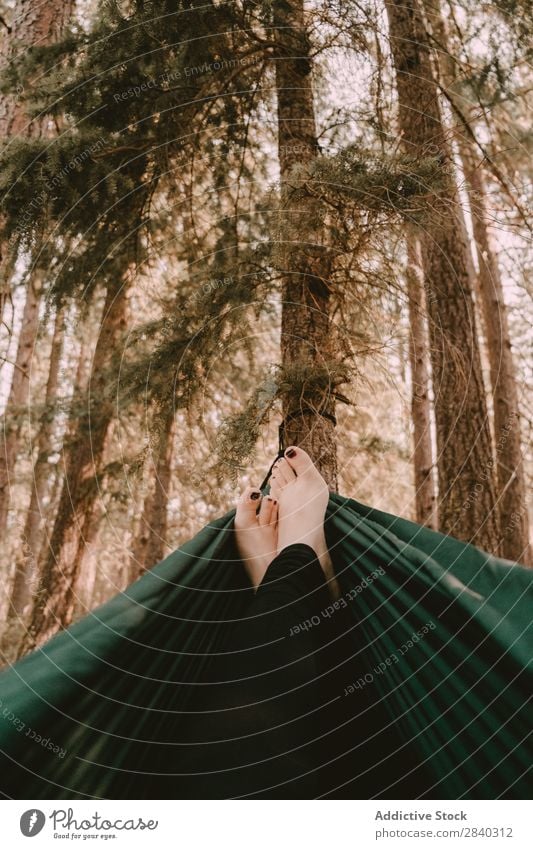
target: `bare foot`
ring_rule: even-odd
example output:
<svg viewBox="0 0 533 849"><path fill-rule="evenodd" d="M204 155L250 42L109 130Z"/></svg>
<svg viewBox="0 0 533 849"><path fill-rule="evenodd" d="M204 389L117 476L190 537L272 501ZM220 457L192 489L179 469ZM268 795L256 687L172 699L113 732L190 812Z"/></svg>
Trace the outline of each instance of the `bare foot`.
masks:
<svg viewBox="0 0 533 849"><path fill-rule="evenodd" d="M324 530L324 520L329 497L328 486L306 452L299 448L292 446L285 451L285 456L276 463L271 476L270 495L278 501L278 538L277 547L278 553L284 548L292 544L301 543L309 545L315 552L323 569L332 596L336 599L340 594L340 588L336 579L326 542Z"/></svg>
<svg viewBox="0 0 533 849"><path fill-rule="evenodd" d="M242 494L237 504L234 525L236 533L236 543L238 551L243 561L247 573L254 587L257 588L271 562L277 554L277 524L278 504L273 495L262 498L260 491L252 487L248 487ZM260 507L259 514L255 514L259 503Z"/></svg>

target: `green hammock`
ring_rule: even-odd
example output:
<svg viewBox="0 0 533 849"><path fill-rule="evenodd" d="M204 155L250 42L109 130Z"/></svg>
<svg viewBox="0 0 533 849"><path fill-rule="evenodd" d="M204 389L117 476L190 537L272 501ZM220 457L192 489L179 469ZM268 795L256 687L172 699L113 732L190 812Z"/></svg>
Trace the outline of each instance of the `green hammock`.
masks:
<svg viewBox="0 0 533 849"><path fill-rule="evenodd" d="M392 780L380 746L372 743L381 733L367 730L360 741L351 723L336 730L342 737L344 756L360 784L339 783L339 792L403 799L407 785L412 798L529 798L531 686L533 570L494 558L467 544L333 493L329 502L325 533L341 587L345 615L354 626L353 696L346 694L347 704L361 711L361 696L367 699L366 715L381 715L395 760L423 764L424 779L409 785ZM232 622L242 617L251 591L234 546L233 511L212 523L129 587L0 675L0 713L1 789L7 798L181 798L179 728L194 703L214 653L221 651Z"/></svg>

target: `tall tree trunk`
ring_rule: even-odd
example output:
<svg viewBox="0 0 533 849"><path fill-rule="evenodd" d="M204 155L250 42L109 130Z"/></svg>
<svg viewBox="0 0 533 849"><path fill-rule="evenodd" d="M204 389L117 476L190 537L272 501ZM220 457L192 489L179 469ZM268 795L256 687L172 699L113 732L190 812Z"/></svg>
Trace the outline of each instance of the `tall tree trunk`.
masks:
<svg viewBox="0 0 533 849"><path fill-rule="evenodd" d="M83 534L78 544L77 552L79 557L72 585L72 609L70 615L70 620L83 617L90 611L90 596L94 591L95 579L94 548L97 542L102 525L102 521L105 514L105 506L101 499L96 499L87 511L83 526ZM105 491L106 483L105 477L99 477L99 488L102 493ZM110 440L110 432L106 437Z"/></svg>
<svg viewBox="0 0 533 849"><path fill-rule="evenodd" d="M91 323L93 316L97 325L101 319L100 312L103 304L97 304L94 310L90 310L89 314L85 317L81 343L77 356L76 371L72 382L73 388L67 424L62 437L62 455L58 463L48 495L48 499L44 512L44 527L53 526L56 517L64 479L63 469L68 465L68 458L71 445L77 444L77 431L80 425L80 413L82 400L85 396L90 375L90 361L93 348L95 335ZM37 563L42 565L48 557L49 545L49 535L41 534L40 546L37 559Z"/></svg>
<svg viewBox="0 0 533 849"><path fill-rule="evenodd" d="M164 412L158 437L157 452L154 459L153 480L152 487L145 499L139 532L132 548L132 556L130 573L132 581L137 579L145 570L150 568L161 560L164 555L166 541L168 496L171 477L171 467L175 420L174 410L170 408Z"/></svg>
<svg viewBox="0 0 533 849"><path fill-rule="evenodd" d="M297 391L286 391L283 401L286 445L298 444L309 452L331 489L337 489L337 464L334 417L335 409L334 386L327 378L334 355L332 336L330 276L332 262L320 216L315 215L312 198L298 197L295 191L294 168L309 162L318 155L318 149L311 77L312 68L302 0L277 0L273 4L273 18L278 52L275 63L278 106L278 141L281 187L286 206L281 237L286 247L282 274L281 360L284 373L296 377L302 387Z"/></svg>
<svg viewBox="0 0 533 849"><path fill-rule="evenodd" d="M67 465L57 512L46 556L40 571L39 585L34 601L30 622L20 648L20 654L24 654L53 635L58 630L71 624L74 608L76 582L83 554L85 536L91 528L92 511L98 491L97 477L114 411L113 402L106 394L106 385L109 378L111 358L126 324L126 313L128 285L123 281L118 288L108 286L102 321L92 364L92 371L87 393L88 412L79 418L67 452Z"/></svg>
<svg viewBox="0 0 533 849"><path fill-rule="evenodd" d="M417 241L413 234L407 233L407 253L408 265L406 277L410 332L409 341L409 357L411 372L411 401L414 447L414 474L416 518L417 522L433 529L437 528L436 494L433 473L433 453L431 429L428 368L429 356L425 318L426 313L424 292Z"/></svg>
<svg viewBox="0 0 533 849"><path fill-rule="evenodd" d="M48 485L49 475L48 458L51 452L54 416L53 407L56 400L61 356L63 344L65 321L64 308L58 308L55 319L48 377L45 396L45 407L36 441L37 454L33 470L32 490L20 547L15 556L15 571L8 615L8 620L12 618L20 619L30 600L30 580L37 562L42 534L41 530L42 506Z"/></svg>
<svg viewBox="0 0 533 849"><path fill-rule="evenodd" d="M0 538L5 539L13 478L22 430L22 419L25 412L28 398L31 366L39 324L39 308L41 300L42 285L36 274L28 284L10 392L6 408L6 414L1 423L2 441L0 452Z"/></svg>
<svg viewBox="0 0 533 849"><path fill-rule="evenodd" d="M479 273L477 291L480 303L487 346L493 399L494 430L496 453L497 489L501 539L500 552L505 558L531 564L531 557L525 477L521 446L521 433L516 371L513 358L506 306L498 261L490 243L486 194L482 164L460 120L456 134L469 200ZM457 78L456 64L451 56L447 29L438 0L423 0L436 49L437 65L442 83L454 109L471 125L475 120L474 109L462 98L457 104L455 89Z"/></svg>
<svg viewBox="0 0 533 849"><path fill-rule="evenodd" d="M500 552L505 558L532 565L529 538L529 525L524 468L521 446L521 428L516 373L512 351L507 312L498 262L491 247L487 225L486 193L480 163L473 163L467 152L463 151L463 164L470 198L479 272L479 288L489 360L493 401L494 426L501 541Z"/></svg>
<svg viewBox="0 0 533 849"><path fill-rule="evenodd" d="M59 40L72 16L76 0L46 0L40 3L33 0L16 0L10 18L11 32L7 38L4 32L0 38L0 69L6 68L21 51L31 46L43 46L53 44ZM0 139L6 139L17 136L39 136L47 132L48 120L30 119L26 112L22 98L23 91L0 95ZM0 285L4 294L8 287L6 272L9 259L6 247L0 243L0 272L3 279Z"/></svg>
<svg viewBox="0 0 533 849"><path fill-rule="evenodd" d="M6 67L17 52L32 46L50 45L58 40L71 16L75 5L73 0L47 0L38 4L32 0L16 0L12 17L10 39L0 38L0 67ZM29 367L38 329L38 315L42 281L37 271L29 276L26 299L10 396L8 404L8 413L13 409L19 412L26 401L29 385ZM48 122L39 119L29 120L19 94L10 94L0 97L0 138L7 139L17 136L39 136L48 133ZM18 451L21 428L17 426L4 436L0 456L0 538L5 536L10 495L10 480L12 476ZM8 272L12 270L13 259L0 243L0 277L3 281L0 297L3 304L9 300Z"/></svg>
<svg viewBox="0 0 533 849"><path fill-rule="evenodd" d="M493 467L494 462L472 293L468 272L467 250L458 213L459 198L453 170L453 160L445 136L436 87L431 68L428 39L417 0L386 0L392 53L396 71L400 126L406 151L419 156L434 155L442 162L442 187L432 198L431 212L420 233L430 335L437 441L439 490L439 523L441 530L495 553L499 552L499 535Z"/></svg>

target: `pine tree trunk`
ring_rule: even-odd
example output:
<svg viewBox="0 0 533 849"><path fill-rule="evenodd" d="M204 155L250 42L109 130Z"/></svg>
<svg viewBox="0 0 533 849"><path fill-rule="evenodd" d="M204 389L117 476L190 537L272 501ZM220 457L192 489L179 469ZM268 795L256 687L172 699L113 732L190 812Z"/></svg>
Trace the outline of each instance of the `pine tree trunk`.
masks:
<svg viewBox="0 0 533 849"><path fill-rule="evenodd" d="M472 210L473 227L479 270L479 289L489 360L493 401L494 428L496 452L497 489L501 539L500 552L504 558L532 565L529 538L529 521L523 460L521 446L521 431L516 372L513 357L506 307L498 262L491 247L487 227L486 195L480 163L472 161L468 150L462 150L462 158Z"/></svg>
<svg viewBox="0 0 533 849"><path fill-rule="evenodd" d="M131 571L131 581L135 580L145 571L163 559L166 543L168 498L171 476L171 467L175 420L174 410L170 408L165 413L161 424L153 472L154 478L151 491L147 495L145 499L139 532L132 548Z"/></svg>
<svg viewBox="0 0 533 849"><path fill-rule="evenodd" d="M0 64L5 67L14 55L20 54L21 45L40 47L52 44L58 41L71 17L76 3L71 0L46 0L46 2L35 2L35 0L16 0L13 11L10 15L11 34L8 39L3 35L1 41L3 46L0 50ZM18 94L10 94L0 97L0 136L26 135L40 131L40 121L33 122L30 130L29 121Z"/></svg>
<svg viewBox="0 0 533 849"><path fill-rule="evenodd" d="M439 525L441 530L495 553L499 552L499 535L493 467L494 463L472 294L468 271L467 251L458 214L459 198L453 172L453 162L446 141L429 55L428 41L417 0L386 0L392 54L396 70L400 126L406 151L417 156L433 155L440 159L443 167L441 189L431 199L431 214L420 230L425 287L428 308L437 439L439 489Z"/></svg>
<svg viewBox="0 0 533 849"><path fill-rule="evenodd" d="M41 524L43 513L43 502L47 491L49 476L48 458L51 452L51 442L53 434L53 406L56 399L65 325L64 308L59 308L56 313L45 399L45 407L36 441L37 455L34 466L31 496L20 547L16 554L15 572L8 615L8 619L13 617L20 618L30 600L30 580L38 559L42 535Z"/></svg>
<svg viewBox="0 0 533 849"><path fill-rule="evenodd" d="M55 521L45 559L40 570L39 585L34 602L29 626L20 648L20 654L26 653L61 629L71 624L74 608L74 591L83 555L85 537L91 527L92 512L98 492L97 476L104 450L109 426L114 414L113 401L106 395L106 384L109 378L110 361L120 335L125 328L128 286L124 283L117 288L108 287L102 321L93 359L91 378L87 392L88 411L77 420L67 453L66 470Z"/></svg>
<svg viewBox="0 0 533 849"><path fill-rule="evenodd" d="M425 312L425 300L418 248L415 237L411 234L407 235L407 249L408 265L406 279L410 330L409 345L409 355L412 388L411 403L414 445L413 460L414 470L416 522L437 530L436 498L433 474L433 455L430 412L428 363L429 359L429 350L426 335Z"/></svg>
<svg viewBox="0 0 533 849"><path fill-rule="evenodd" d="M0 69L6 68L14 57L20 54L21 47L50 45L58 41L71 18L75 7L75 0L46 0L40 3L33 0L15 0L14 7L8 18L11 31L8 37L4 32L0 38ZM4 139L18 135L25 136L38 136L46 132L47 122L36 119L30 120L25 111L21 91L0 95L0 138ZM3 291L7 291L7 269L8 253L0 242L0 270L4 278L0 283Z"/></svg>
<svg viewBox="0 0 533 849"><path fill-rule="evenodd" d="M80 347L77 358L76 371L73 381L73 389L67 424L62 437L62 455L56 467L54 478L49 490L48 499L44 512L44 528L49 526L53 528L63 487L64 475L62 471L68 464L70 446L76 444L80 418L80 406L83 402L90 376L89 369L94 340L92 329L91 319L95 317L95 324L101 319L100 314L102 303L95 308L96 318L91 309L85 320ZM48 535L43 534L37 559L37 563L41 565L46 562L48 556L50 540Z"/></svg>
<svg viewBox="0 0 533 849"><path fill-rule="evenodd" d="M0 67L5 68L22 47L50 45L57 41L71 17L75 5L73 0L48 0L38 4L31 0L16 0L11 19L11 33L9 39L0 38ZM29 386L29 367L36 340L41 283L34 272L29 280L12 385L7 410L21 412L27 397ZM0 138L6 139L17 135L38 136L47 133L47 121L29 120L19 94L8 94L0 97ZM10 495L10 479L13 473L19 446L20 425L9 430L9 434L4 438L0 455L0 539L5 536ZM2 281L1 300L5 303L9 298L8 272L12 269L13 259L0 243L0 277Z"/></svg>
<svg viewBox="0 0 533 849"><path fill-rule="evenodd" d="M94 549L97 542L102 525L102 520L105 514L105 506L99 498L87 512L83 525L83 537L79 540L77 552L78 560L73 581L72 600L72 609L70 615L71 622L75 619L85 616L90 610L90 596L94 591L95 580ZM99 478L99 484L101 492L105 492L105 478Z"/></svg>
<svg viewBox="0 0 533 849"><path fill-rule="evenodd" d="M39 324L39 310L42 288L41 281L35 276L28 284L10 392L6 408L6 417L2 419L2 444L0 452L0 538L5 538L13 477L22 431L22 418L25 414L29 390L31 366ZM8 420L15 417L11 422Z"/></svg>
<svg viewBox="0 0 533 849"><path fill-rule="evenodd" d="M324 234L311 199L294 195L294 168L310 162L318 153L311 75L311 61L302 0L277 0L273 5L275 37L279 46L275 64L278 105L278 144L282 195L290 209L284 216L281 237L287 248L283 264L282 285L281 362L285 374L296 374L303 383L303 388L298 392L288 390L283 397L283 411L285 422L285 445L297 444L309 452L331 489L337 489L337 465L334 416L335 410L334 387L327 380L328 371L334 355L332 336L330 279L331 269L331 253L325 242ZM322 387L313 378L318 369L325 377Z"/></svg>
<svg viewBox="0 0 533 849"><path fill-rule="evenodd" d="M473 149L472 141L465 135L463 126L459 125L457 138L469 200L479 273L477 287L487 346L493 399L494 431L496 453L497 490L501 537L500 552L507 559L532 564L529 537L529 522L523 461L521 447L521 433L516 372L514 363L502 282L498 262L490 243L488 228L487 204L482 165ZM450 53L447 29L438 0L425 0L425 8L435 44L437 60L441 81L451 101L455 104L456 65ZM462 97L457 105L468 124L475 120L472 109Z"/></svg>

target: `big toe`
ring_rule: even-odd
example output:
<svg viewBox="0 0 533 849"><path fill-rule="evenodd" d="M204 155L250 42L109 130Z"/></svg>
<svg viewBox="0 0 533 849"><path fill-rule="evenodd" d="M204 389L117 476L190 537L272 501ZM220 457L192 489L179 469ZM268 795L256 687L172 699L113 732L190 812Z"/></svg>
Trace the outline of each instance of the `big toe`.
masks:
<svg viewBox="0 0 533 849"><path fill-rule="evenodd" d="M261 502L261 493L257 488L251 487L247 487L241 495L237 503L235 519L235 528L249 528L257 525L257 509Z"/></svg>
<svg viewBox="0 0 533 849"><path fill-rule="evenodd" d="M322 479L322 477L308 454L301 448L294 446L289 446L285 452L285 458L286 460L298 477L315 477Z"/></svg>

